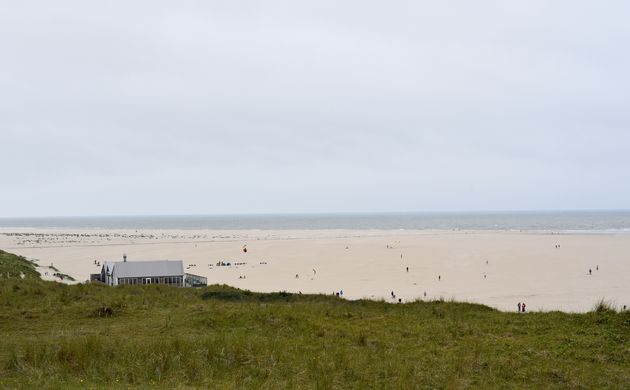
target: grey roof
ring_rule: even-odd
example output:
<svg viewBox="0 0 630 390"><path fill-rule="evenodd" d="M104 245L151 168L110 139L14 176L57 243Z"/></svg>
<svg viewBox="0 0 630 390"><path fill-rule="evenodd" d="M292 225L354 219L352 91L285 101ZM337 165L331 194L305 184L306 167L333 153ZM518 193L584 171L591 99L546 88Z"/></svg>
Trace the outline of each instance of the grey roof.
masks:
<svg viewBox="0 0 630 390"><path fill-rule="evenodd" d="M105 262L103 262L102 269L104 269L107 273L107 271L112 272L113 268L116 263L117 262L107 261Z"/></svg>
<svg viewBox="0 0 630 390"><path fill-rule="evenodd" d="M150 277L173 276L180 276L184 274L183 267L183 262L180 260L159 260L155 261L138 261L116 262L114 266L114 277L118 278L133 277Z"/></svg>

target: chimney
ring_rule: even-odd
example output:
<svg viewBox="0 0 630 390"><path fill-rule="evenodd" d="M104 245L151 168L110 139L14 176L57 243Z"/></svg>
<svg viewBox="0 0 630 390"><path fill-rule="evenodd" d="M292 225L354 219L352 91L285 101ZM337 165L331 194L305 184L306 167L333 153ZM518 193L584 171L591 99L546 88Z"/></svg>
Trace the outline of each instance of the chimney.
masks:
<svg viewBox="0 0 630 390"><path fill-rule="evenodd" d="M127 260L127 254L123 254L123 262L126 262Z"/></svg>

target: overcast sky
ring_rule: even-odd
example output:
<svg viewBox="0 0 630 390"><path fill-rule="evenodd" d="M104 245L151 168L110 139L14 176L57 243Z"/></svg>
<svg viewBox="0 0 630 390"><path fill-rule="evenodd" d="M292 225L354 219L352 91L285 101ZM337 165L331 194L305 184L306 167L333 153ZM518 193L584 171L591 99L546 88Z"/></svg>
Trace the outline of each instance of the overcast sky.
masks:
<svg viewBox="0 0 630 390"><path fill-rule="evenodd" d="M0 217L86 215L326 212L594 209L630 209L630 3L626 1L324 1L56 1L0 0Z"/></svg>

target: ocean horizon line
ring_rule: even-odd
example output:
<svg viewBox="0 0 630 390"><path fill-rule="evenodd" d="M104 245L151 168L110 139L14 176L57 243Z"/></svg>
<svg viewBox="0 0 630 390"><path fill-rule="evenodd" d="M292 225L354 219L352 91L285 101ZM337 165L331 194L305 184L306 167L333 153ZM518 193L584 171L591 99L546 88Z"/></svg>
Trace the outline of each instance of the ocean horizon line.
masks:
<svg viewBox="0 0 630 390"><path fill-rule="evenodd" d="M466 212L405 212L339 213L252 214L142 215L57 217L44 217L0 218L0 228L86 228L109 229L164 229L247 230L251 229L270 230L318 230L322 229L377 230L499 230L564 231L623 231L630 230L630 210L561 210L557 211L524 211Z"/></svg>
<svg viewBox="0 0 630 390"><path fill-rule="evenodd" d="M245 212L223 213L176 213L154 214L150 213L146 214L115 214L101 215L97 214L75 215L52 215L18 216L0 217L0 221L7 220L50 219L114 218L144 218L213 217L270 217L274 216L281 217L308 216L379 216L416 215L420 216L427 215L493 215L516 214L567 214L582 213L586 214L601 213L630 213L630 208L627 209L621 208L619 209L537 209L473 210L449 210L427 211L336 211L314 212L253 212L249 213Z"/></svg>

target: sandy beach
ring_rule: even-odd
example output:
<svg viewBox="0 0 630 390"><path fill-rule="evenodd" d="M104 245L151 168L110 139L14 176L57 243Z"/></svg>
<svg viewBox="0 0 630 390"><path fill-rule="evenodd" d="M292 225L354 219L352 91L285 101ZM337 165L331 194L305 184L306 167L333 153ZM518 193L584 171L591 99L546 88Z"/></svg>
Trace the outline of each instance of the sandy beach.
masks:
<svg viewBox="0 0 630 390"><path fill-rule="evenodd" d="M604 298L619 307L630 303L630 234L544 233L534 232L351 230L240 230L236 231L182 230L115 230L1 229L0 248L37 261L44 274L50 264L82 283L101 269L93 261L120 260L125 252L131 261L167 259L184 261L186 272L208 277L209 284L224 284L260 292L281 291L331 294L342 290L346 299L384 299L392 302L442 298L485 304L505 311L516 310L517 302L526 302L529 310L582 312L591 310L598 300ZM221 261L243 265L216 266ZM54 279L49 271L48 279Z"/></svg>

